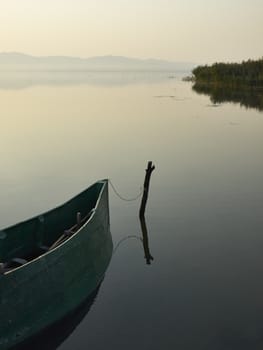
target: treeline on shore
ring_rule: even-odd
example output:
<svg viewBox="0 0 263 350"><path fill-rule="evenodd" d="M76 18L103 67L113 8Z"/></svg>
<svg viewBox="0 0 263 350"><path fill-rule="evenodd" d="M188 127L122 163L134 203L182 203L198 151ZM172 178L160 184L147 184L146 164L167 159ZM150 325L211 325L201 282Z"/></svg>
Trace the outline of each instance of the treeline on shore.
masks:
<svg viewBox="0 0 263 350"><path fill-rule="evenodd" d="M196 83L204 83L225 84L233 86L238 85L244 85L252 87L263 87L263 57L258 60L252 60L244 61L241 63L215 63L209 67L208 65L195 67L192 72L194 79Z"/></svg>

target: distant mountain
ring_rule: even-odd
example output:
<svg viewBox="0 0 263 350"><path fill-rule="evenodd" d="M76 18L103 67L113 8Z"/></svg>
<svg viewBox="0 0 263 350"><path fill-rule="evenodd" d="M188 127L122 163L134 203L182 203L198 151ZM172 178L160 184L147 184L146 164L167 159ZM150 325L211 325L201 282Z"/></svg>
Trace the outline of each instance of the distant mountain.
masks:
<svg viewBox="0 0 263 350"><path fill-rule="evenodd" d="M174 70L179 71L191 71L196 64L187 62L176 62L154 59L141 59L118 56L100 56L87 58L83 58L66 56L33 56L15 52L8 52L6 53L0 53L0 70L8 70L12 71L21 70L41 70L39 71L51 70L116 70L120 71L125 70L172 71Z"/></svg>

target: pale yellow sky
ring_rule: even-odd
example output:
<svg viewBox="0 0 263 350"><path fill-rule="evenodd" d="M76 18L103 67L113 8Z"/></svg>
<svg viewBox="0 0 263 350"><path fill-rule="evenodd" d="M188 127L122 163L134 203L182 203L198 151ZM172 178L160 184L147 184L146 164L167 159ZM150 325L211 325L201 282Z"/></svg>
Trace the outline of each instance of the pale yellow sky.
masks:
<svg viewBox="0 0 263 350"><path fill-rule="evenodd" d="M0 52L15 51L36 55L68 55L85 57L110 54L143 58L158 58L181 61L189 61L203 63L217 61L238 61L250 58L258 58L263 56L262 40L263 36L263 0L187 0L0 0Z"/></svg>

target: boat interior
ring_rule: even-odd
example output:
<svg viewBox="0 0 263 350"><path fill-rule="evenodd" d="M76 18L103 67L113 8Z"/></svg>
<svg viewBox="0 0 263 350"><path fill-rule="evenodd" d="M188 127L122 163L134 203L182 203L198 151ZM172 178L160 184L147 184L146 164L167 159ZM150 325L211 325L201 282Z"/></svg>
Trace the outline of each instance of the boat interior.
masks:
<svg viewBox="0 0 263 350"><path fill-rule="evenodd" d="M83 226L91 216L94 210L100 193L104 183L98 182L69 201L62 205L48 212L0 231L0 273L3 274L23 265L44 254L54 249L63 243Z"/></svg>

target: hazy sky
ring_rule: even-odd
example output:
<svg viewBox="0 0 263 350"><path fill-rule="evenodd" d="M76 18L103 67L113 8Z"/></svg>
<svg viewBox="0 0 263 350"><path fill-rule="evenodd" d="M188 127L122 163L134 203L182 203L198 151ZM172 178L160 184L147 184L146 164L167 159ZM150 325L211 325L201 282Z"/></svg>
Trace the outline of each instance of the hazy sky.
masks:
<svg viewBox="0 0 263 350"><path fill-rule="evenodd" d="M263 0L90 0L0 0L0 51L17 51L37 55L69 55L85 57L110 54L146 58L157 58L198 62L202 63L217 61L241 60L251 58L258 58L263 56Z"/></svg>

